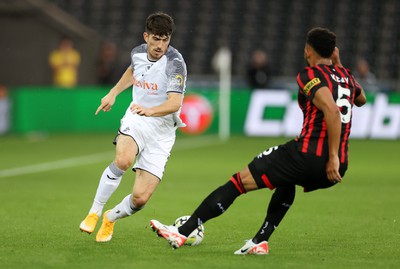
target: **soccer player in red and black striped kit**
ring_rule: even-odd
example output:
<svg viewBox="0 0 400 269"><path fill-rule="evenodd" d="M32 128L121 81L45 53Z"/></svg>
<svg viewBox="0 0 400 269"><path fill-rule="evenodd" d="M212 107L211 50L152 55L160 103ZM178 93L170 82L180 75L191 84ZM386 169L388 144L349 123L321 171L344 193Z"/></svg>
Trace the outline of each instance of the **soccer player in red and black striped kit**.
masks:
<svg viewBox="0 0 400 269"><path fill-rule="evenodd" d="M336 35L327 28L313 28L308 32L304 52L304 57L309 65L297 75L297 80L299 87L298 102L303 114L303 124L301 132L297 138L279 146L269 148L258 155L241 171L233 175L228 182L211 193L194 212L189 220L179 228L165 225L156 220L151 221L152 228L161 236L168 240L171 246L177 248L183 245L187 237L198 225L218 216L225 212L237 197L246 192L264 188L275 189L269 204L266 217L259 230L254 237L246 242L244 246L234 253L239 255L252 254L268 254L268 241L271 235L279 224L294 201L296 185L302 186L306 192L330 187L342 181L348 165L348 142L350 131L353 105L361 106L366 103L365 93L348 69L344 68L340 62L339 51L336 45Z"/></svg>

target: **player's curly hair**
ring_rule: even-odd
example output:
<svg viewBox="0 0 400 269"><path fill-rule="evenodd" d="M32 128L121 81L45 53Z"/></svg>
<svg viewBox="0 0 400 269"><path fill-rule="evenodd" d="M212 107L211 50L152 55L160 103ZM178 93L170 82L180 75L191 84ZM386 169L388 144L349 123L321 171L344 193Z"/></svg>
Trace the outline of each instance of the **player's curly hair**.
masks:
<svg viewBox="0 0 400 269"><path fill-rule="evenodd" d="M321 57L327 58L331 57L336 45L336 34L326 28L317 27L312 29L308 32L307 37L306 43L310 45Z"/></svg>
<svg viewBox="0 0 400 269"><path fill-rule="evenodd" d="M175 27L173 19L171 16L165 13L161 12L157 12L152 14L151 14L147 17L146 22L145 30L147 33L156 35L161 36L170 36L173 32Z"/></svg>

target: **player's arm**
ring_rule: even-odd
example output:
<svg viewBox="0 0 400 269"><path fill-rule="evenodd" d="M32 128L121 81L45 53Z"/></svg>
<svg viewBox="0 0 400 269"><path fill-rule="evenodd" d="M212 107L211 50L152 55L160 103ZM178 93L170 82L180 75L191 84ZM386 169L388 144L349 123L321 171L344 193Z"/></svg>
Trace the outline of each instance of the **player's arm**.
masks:
<svg viewBox="0 0 400 269"><path fill-rule="evenodd" d="M361 85L356 81L357 85L358 83L359 88L359 92L355 99L354 100L354 104L358 107L360 107L364 105L367 101L366 97L365 92Z"/></svg>
<svg viewBox="0 0 400 269"><path fill-rule="evenodd" d="M101 103L99 107L97 109L95 113L96 116L102 109L105 113L106 112L110 110L114 104L117 96L122 92L128 88L133 85L133 70L131 66L129 66L115 86L110 90L108 94L101 99Z"/></svg>
<svg viewBox="0 0 400 269"><path fill-rule="evenodd" d="M328 135L329 159L326 166L326 170L328 179L332 182L341 182L342 178L339 172L339 166L340 164L338 154L340 142L341 130L341 124L340 113L339 109L336 104L328 87L322 87L316 92L312 101L324 114Z"/></svg>
<svg viewBox="0 0 400 269"><path fill-rule="evenodd" d="M174 93L168 93L168 95L167 100L163 103L161 105L148 108L141 107L141 106L137 104L133 104L130 108L132 112L142 116L154 117L158 117L163 116L177 112L180 108L182 104L183 99L183 95L182 93L178 93L172 92Z"/></svg>
<svg viewBox="0 0 400 269"><path fill-rule="evenodd" d="M357 95L354 101L354 104L358 107L364 106L363 105L367 102L366 97L364 89L362 87L354 78L358 87L357 91L358 91ZM339 52L339 48L337 47L335 47L334 51L331 57L332 62L333 64L343 68L343 66L341 62Z"/></svg>

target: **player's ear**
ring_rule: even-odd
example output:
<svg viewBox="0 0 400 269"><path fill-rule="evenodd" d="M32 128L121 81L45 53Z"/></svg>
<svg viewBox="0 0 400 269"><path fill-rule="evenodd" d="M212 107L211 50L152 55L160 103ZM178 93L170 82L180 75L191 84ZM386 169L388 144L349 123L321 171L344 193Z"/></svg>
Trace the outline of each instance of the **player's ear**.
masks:
<svg viewBox="0 0 400 269"><path fill-rule="evenodd" d="M305 57L308 57L310 52L309 51L309 46L306 44L304 48L304 53Z"/></svg>
<svg viewBox="0 0 400 269"><path fill-rule="evenodd" d="M149 36L147 32L144 32L143 35L143 37L146 43L148 42Z"/></svg>
<svg viewBox="0 0 400 269"><path fill-rule="evenodd" d="M304 58L307 59L311 56L312 52L312 47L310 45L306 44L304 50Z"/></svg>

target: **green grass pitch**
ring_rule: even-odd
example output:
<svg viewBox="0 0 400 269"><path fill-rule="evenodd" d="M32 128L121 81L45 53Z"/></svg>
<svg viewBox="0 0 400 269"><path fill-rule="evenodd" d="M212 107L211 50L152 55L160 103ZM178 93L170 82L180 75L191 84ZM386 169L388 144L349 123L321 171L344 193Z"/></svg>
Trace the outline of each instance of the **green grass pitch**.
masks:
<svg viewBox="0 0 400 269"><path fill-rule="evenodd" d="M158 238L149 226L149 221L154 218L166 223L171 223L179 216L190 214L211 191L228 180L231 175L244 167L256 155L265 149L283 142L289 138L254 138L238 136L225 143L219 142L217 137L193 137L179 136L166 169L164 179L144 210L131 217L117 221L112 242L99 244L95 242L95 234L88 235L79 231L79 224L89 209L102 171L114 157L113 134L60 134L47 137L35 136L24 137L0 136L0 268L219 268L397 268L400 264L400 154L400 141L352 140L350 148L350 167L342 183L330 189L307 193L298 188L294 204L279 227L270 239L270 254L266 256L236 256L232 253L242 246L245 240L253 237L264 219L271 192L265 189L240 196L224 215L205 223L205 237L201 245L172 250L165 240ZM112 208L131 190L135 173L127 171L119 188L108 203L106 209Z"/></svg>

